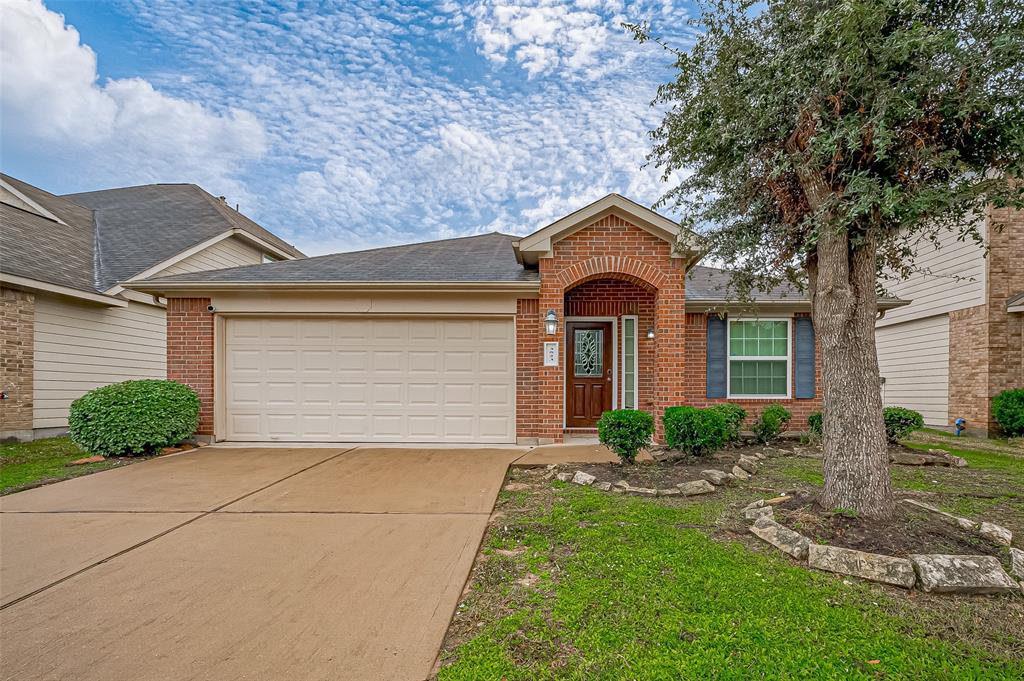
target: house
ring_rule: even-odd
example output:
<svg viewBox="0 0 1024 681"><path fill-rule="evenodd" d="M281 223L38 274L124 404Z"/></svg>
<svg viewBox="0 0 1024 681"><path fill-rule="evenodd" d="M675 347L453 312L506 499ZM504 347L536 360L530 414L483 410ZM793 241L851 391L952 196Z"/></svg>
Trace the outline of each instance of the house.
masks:
<svg viewBox="0 0 1024 681"><path fill-rule="evenodd" d="M755 414L766 404L780 402L794 412L793 428L804 430L808 413L820 409L817 356L807 298L785 287L762 295L751 310L729 303L726 272L699 266L700 239L671 220L614 193L524 237L496 233L267 264L157 277L125 284L127 288L167 298L168 376L194 387L202 400L200 434L219 441L352 441L528 443L560 442L579 433L592 433L603 410L636 407L659 415L666 406L734 401Z"/></svg>
<svg viewBox="0 0 1024 681"><path fill-rule="evenodd" d="M105 384L136 378L164 378L166 374L166 337L165 302L152 296L125 289L119 282L156 275L167 275L304 257L298 250L193 184L160 184L58 196L6 175L0 175L0 336L3 350L0 362L0 439L27 439L66 431L70 402L89 390Z"/></svg>
<svg viewBox="0 0 1024 681"><path fill-rule="evenodd" d="M913 301L908 306L888 311L876 324L876 339L884 403L921 411L928 426L951 427L959 417L966 420L968 434L986 435L996 426L991 417L991 399L1002 390L1024 387L1024 352L1021 347L1024 327L1024 212L989 207L981 225L988 250L949 231L940 236L938 247L929 242L921 244L917 249L916 268L921 270L907 279L886 286L893 295ZM1002 229L993 229L992 224L1002 225Z"/></svg>

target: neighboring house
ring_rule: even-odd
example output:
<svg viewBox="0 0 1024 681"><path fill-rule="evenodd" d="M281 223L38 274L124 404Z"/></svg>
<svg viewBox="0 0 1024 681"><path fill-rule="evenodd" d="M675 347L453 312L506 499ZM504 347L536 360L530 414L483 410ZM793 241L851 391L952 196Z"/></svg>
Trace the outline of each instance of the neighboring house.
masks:
<svg viewBox="0 0 1024 681"><path fill-rule="evenodd" d="M166 327L164 302L152 296L124 289L119 283L136 278L183 273L304 257L299 251L193 184L162 184L56 196L6 175L0 175L0 335L3 350L0 359L0 438L24 439L66 431L70 402L89 390L105 384L136 378L166 378Z"/></svg>
<svg viewBox="0 0 1024 681"><path fill-rule="evenodd" d="M220 441L369 441L519 443L559 442L576 433L591 434L602 411L619 407L645 409L659 416L667 406L735 401L755 415L765 405L777 401L794 411L794 429L805 429L807 414L820 408L817 357L807 298L791 290L778 289L760 297L752 310L728 303L726 272L694 265L701 256L698 237L654 212L614 193L523 238L498 233L229 269L158 277L128 287L167 298L168 376L194 386L202 400L200 434Z"/></svg>
<svg viewBox="0 0 1024 681"><path fill-rule="evenodd" d="M889 311L877 322L876 337L884 403L920 410L928 426L950 427L958 417L966 419L968 433L985 435L995 427L990 408L992 397L1006 389L1024 387L1024 353L1021 348L1024 313L1024 212L989 208L981 225L989 251L971 240L961 241L952 232L943 235L937 248L929 242L918 247L916 265L922 271L887 288L895 296L913 301L908 306ZM991 228L992 223L1004 225L1000 231Z"/></svg>

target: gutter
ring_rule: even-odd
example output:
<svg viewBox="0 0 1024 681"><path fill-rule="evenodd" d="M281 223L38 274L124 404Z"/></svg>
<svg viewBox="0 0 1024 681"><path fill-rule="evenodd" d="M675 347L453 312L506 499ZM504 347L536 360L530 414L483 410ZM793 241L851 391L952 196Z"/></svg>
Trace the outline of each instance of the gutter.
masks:
<svg viewBox="0 0 1024 681"><path fill-rule="evenodd" d="M17 288L46 292L112 307L125 307L129 304L126 300L98 293L88 292L66 286L48 283L33 279L5 273L0 273L0 282Z"/></svg>
<svg viewBox="0 0 1024 681"><path fill-rule="evenodd" d="M241 292L256 291L281 292L496 292L537 293L540 288L540 281L514 282L472 281L329 281L289 282L237 281L203 282L144 280L121 282L123 288L161 296L175 292Z"/></svg>

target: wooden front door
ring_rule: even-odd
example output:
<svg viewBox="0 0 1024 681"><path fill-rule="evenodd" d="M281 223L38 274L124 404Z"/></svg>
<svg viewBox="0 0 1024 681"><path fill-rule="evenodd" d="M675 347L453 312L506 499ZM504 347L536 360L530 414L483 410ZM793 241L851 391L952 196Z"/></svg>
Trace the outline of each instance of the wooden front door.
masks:
<svg viewBox="0 0 1024 681"><path fill-rule="evenodd" d="M567 322L566 327L567 346L566 377L566 426L572 428L590 428L595 426L602 413L612 408L613 373L614 361L612 349L612 324L608 322Z"/></svg>

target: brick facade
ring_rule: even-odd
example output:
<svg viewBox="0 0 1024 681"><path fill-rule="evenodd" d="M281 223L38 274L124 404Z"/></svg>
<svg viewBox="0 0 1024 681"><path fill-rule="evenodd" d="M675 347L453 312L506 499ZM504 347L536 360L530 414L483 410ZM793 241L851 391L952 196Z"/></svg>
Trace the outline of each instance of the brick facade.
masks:
<svg viewBox="0 0 1024 681"><path fill-rule="evenodd" d="M30 439L33 427L33 396L35 295L31 293L0 287L0 388L6 395L6 399L0 400L0 439Z"/></svg>
<svg viewBox="0 0 1024 681"><path fill-rule="evenodd" d="M688 313L686 317L686 360L684 364L685 377L682 383L686 396L680 403L692 406L703 407L722 402L731 402L744 408L748 414L748 425L757 418L764 407L770 404L782 404L792 413L792 419L788 425L788 430L803 431L807 430L807 418L811 413L822 410L822 399L820 361L821 351L815 352L815 397L810 399L760 399L748 400L707 398L707 365L706 361L707 343L707 315L703 313ZM790 370L790 385L795 387L795 343L792 343ZM797 317L810 315L805 313L796 313Z"/></svg>
<svg viewBox="0 0 1024 681"><path fill-rule="evenodd" d="M1024 290L1024 212L1011 209L989 209L986 217L989 248L986 266L986 304L950 312L949 416L950 424L957 418L965 418L970 431L984 435L997 428L991 417L991 399L1002 390L1024 387L1024 351L1021 346L1024 335L1024 314L1007 312L1007 300Z"/></svg>
<svg viewBox="0 0 1024 681"><path fill-rule="evenodd" d="M214 432L213 410L214 404L214 316L208 310L210 298L169 298L167 302L167 378L189 385L196 391L201 403L198 435L212 436Z"/></svg>

